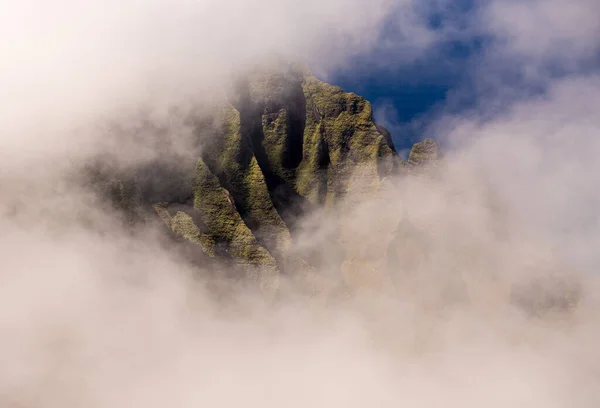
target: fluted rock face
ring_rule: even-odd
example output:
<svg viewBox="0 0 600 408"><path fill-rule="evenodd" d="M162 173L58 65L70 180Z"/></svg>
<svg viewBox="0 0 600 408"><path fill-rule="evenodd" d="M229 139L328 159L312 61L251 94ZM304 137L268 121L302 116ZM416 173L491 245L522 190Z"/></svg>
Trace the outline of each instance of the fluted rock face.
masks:
<svg viewBox="0 0 600 408"><path fill-rule="evenodd" d="M426 139L421 142L415 144L412 149L409 156L408 161L409 165L417 166L426 164L426 163L434 161L438 159L440 155L439 151L439 147L436 142L432 139Z"/></svg>
<svg viewBox="0 0 600 408"><path fill-rule="evenodd" d="M135 181L119 182L115 198L124 209L131 209L134 202L154 209L154 213L176 236L196 246L207 258L226 258L246 271L246 275L259 281L262 289L269 292L276 291L279 273L305 273L313 268L303 255L292 249L296 225L303 215L316 209L333 208L352 192L356 197L377 192L380 180L405 166L394 150L390 135L384 128L374 123L371 104L361 97L325 83L305 72L289 69L278 72L256 71L238 84L237 93L229 105L215 110L214 114L195 122L195 132L201 146L193 162L180 166L177 176L167 177L169 183L177 183L176 194L144 194L143 188L136 190ZM424 142L422 147L416 146L411 155L412 162L418 163L437 154L435 142Z"/></svg>

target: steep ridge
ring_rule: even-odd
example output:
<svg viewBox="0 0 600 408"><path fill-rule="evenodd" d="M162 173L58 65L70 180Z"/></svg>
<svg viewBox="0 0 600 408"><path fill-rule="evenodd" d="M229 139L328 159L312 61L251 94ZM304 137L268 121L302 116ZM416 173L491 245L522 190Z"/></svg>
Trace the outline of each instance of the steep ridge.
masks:
<svg viewBox="0 0 600 408"><path fill-rule="evenodd" d="M113 177L108 183L112 200L133 218L139 218L144 208L152 207L154 218L161 219L175 237L193 245L207 259L226 259L243 270L245 276L257 281L264 292L276 292L279 273L291 275L310 273L319 260L294 249L293 243L299 218L316 210L327 211L342 204L351 205L346 199L351 192L353 197L376 193L382 180L408 166L396 155L389 132L374 122L371 104L362 97L320 81L304 69L289 67L283 71L257 70L237 83L237 92L230 105L219 107L214 113L194 122L195 136L203 142L194 159L181 158L177 171L157 177L157 167L139 170L132 178ZM414 146L408 165L419 166L437 157L437 145L430 139ZM162 180L160 188L145 189L141 174L147 179ZM342 265L345 256L340 239L338 267ZM339 239L343 234L342 230L333 232Z"/></svg>

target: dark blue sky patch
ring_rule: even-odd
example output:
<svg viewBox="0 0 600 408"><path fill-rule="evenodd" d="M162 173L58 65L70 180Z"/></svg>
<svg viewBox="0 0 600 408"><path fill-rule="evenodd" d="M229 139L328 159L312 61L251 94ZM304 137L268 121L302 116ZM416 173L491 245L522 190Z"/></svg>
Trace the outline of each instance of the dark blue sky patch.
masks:
<svg viewBox="0 0 600 408"><path fill-rule="evenodd" d="M367 52L353 57L346 66L329 75L327 81L366 98L372 103L376 111L376 119L389 129L398 151L403 151L425 137L424 130L439 114L459 115L476 113L479 120L485 120L501 114L511 107L513 102L538 97L546 92L554 81L583 75L600 74L600 52L583 60L561 60L533 61L535 69L531 69L531 60L526 56L511 55L502 51L506 45L501 39L481 35L475 28L480 6L487 4L487 0L462 0L450 1L424 0L419 6L417 14L423 26L440 35L433 45L424 50L412 48L401 26L397 25L398 15L391 14L384 24L377 44Z"/></svg>
<svg viewBox="0 0 600 408"><path fill-rule="evenodd" d="M445 102L448 94L458 87L469 88L464 86L469 79L470 60L480 52L483 41L479 39L472 39L468 42L446 42L437 46L423 58L419 59L408 65L399 60L396 64L372 65L373 58L385 58L385 55L370 54L354 57L349 66L355 68L341 70L335 73L329 81L347 91L356 93L368 99L377 108L384 105L393 107L396 111L395 120L398 126L407 124ZM408 131L398 134L391 129L395 145L401 150L421 139L420 135ZM475 102L475 92L469 95L465 94L453 101L453 106L458 109L471 107Z"/></svg>
<svg viewBox="0 0 600 408"><path fill-rule="evenodd" d="M475 104L475 92L468 92L471 62L481 54L490 39L460 34L468 32L470 20L477 11L477 0L460 0L448 3L429 0L421 3L418 13L425 26L434 31L444 32L450 27L457 37L440 40L423 54L408 62L404 55L411 52L404 41L402 28L393 22L397 17L393 13L385 23L377 45L367 53L353 57L347 66L333 73L327 80L347 91L356 93L370 100L376 109L396 110L392 118L393 123L386 123L392 133L394 142L399 150L403 149L422 139L422 135L410 123L444 104L449 94L455 96L455 89L462 88L460 97L453 98L452 105L453 109L469 108ZM398 48L392 47L396 40Z"/></svg>

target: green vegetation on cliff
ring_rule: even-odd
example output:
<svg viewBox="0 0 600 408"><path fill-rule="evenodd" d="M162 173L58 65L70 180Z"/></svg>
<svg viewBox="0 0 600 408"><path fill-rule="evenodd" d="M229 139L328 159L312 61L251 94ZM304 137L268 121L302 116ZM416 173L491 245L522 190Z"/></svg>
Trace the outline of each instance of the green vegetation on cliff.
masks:
<svg viewBox="0 0 600 408"><path fill-rule="evenodd" d="M161 163L167 171L153 169L146 178L135 176L118 180L111 191L117 206L132 214L140 207L152 206L155 213L175 235L193 244L208 257L225 257L242 267L248 276L259 281L262 289L272 292L277 286L277 277L280 272L307 271L315 259L303 259L293 248L295 221L307 211L316 208L332 208L347 200L348 194L357 199L378 192L382 179L399 171L405 166L396 153L389 132L374 122L372 105L363 98L321 81L305 71L284 70L280 72L258 71L239 83L237 97L232 100L233 105L222 106L195 124L195 133L202 147L196 152L190 152L190 160ZM414 146L407 163L415 166L439 158L437 143L428 139ZM172 188L157 188L156 183L173 184ZM155 173L162 174L162 179L156 181Z"/></svg>
<svg viewBox="0 0 600 408"><path fill-rule="evenodd" d="M341 88L327 84L311 76L304 77L303 88L306 99L306 116L304 162L300 179L304 194L320 197L313 189L321 187L321 183L310 182L314 180L321 181L323 164L327 162L327 190L329 202L334 202L348 192L350 178L357 176L357 170L364 178L364 186L374 187L380 178L387 176L396 169L400 160L396 154L388 132L374 123L372 105L363 98L352 93L345 93ZM324 153L328 154L326 158L322 157Z"/></svg>
<svg viewBox="0 0 600 408"><path fill-rule="evenodd" d="M227 190L236 212L253 232L257 239L268 251L272 251L275 256L282 256L291 242L289 230L274 207L264 176L253 151L247 135L242 135L240 113L232 107L222 109L222 115L215 124L215 133L202 153L203 161L206 171L211 170L218 180L218 185ZM224 230L220 227L218 231Z"/></svg>
<svg viewBox="0 0 600 408"><path fill-rule="evenodd" d="M421 142L415 144L411 150L408 160L408 165L422 165L435 160L439 159L439 148L437 143L432 139L426 139Z"/></svg>
<svg viewBox="0 0 600 408"><path fill-rule="evenodd" d="M194 189L194 208L200 212L202 220L207 227L212 239L217 243L224 243L228 254L239 264L248 267L247 272L250 277L260 280L261 286L267 285L271 286L276 285L277 268L275 260L265 248L259 245L257 239L242 219L229 192L219 185L218 179L210 171L202 159L198 159L196 170L196 181Z"/></svg>

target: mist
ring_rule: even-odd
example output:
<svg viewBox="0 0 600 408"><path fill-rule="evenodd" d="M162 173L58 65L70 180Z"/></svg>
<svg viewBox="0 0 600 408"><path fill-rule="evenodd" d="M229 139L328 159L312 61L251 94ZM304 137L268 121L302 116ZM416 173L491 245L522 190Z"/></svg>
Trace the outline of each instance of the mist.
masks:
<svg viewBox="0 0 600 408"><path fill-rule="evenodd" d="M599 163L600 78L577 71L599 48L595 1L569 6L538 2L481 2L469 30L433 30L423 14L424 7L410 1L174 1L27 1L6 3L0 21L0 90L0 247L0 405L8 407L63 407L262 406L465 406L596 407L600 401L600 354L594 340L600 335L598 278L600 223ZM441 109L429 118L422 132L444 143L444 158L428 172L383 179L374 190L357 188L334 214L311 214L301 221L293 244L299 251L318 253L323 262L310 278L318 290L306 295L305 285L288 276L279 276L282 295L270 300L249 284L228 280L226 264L191 264L161 232L160 222L131 227L80 178L90 163L126 171L157 163L184 164L203 149L189 123L202 119L230 97L239 75L289 62L304 63L322 79L380 41L384 24L396 25L402 34L389 49L409 62L429 52L444 37L484 31L501 39L471 69L483 96L477 108L462 113ZM546 89L541 95L525 96L503 83L494 61L523 63L523 71ZM547 73L549 63L567 67L571 74L558 78ZM331 267L339 253L338 238L346 258L339 270ZM340 279L348 288L339 293Z"/></svg>

